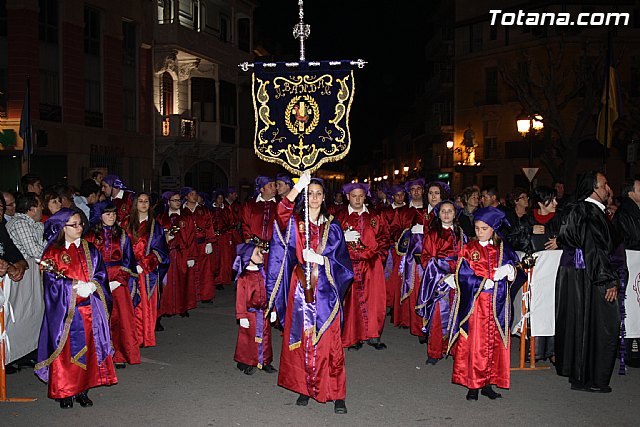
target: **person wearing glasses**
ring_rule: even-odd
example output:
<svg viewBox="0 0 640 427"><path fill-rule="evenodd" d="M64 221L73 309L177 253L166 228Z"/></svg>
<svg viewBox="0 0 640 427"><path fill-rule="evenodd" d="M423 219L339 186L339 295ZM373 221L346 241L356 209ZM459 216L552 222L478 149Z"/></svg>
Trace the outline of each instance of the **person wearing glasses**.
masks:
<svg viewBox="0 0 640 427"><path fill-rule="evenodd" d="M182 199L178 191L172 191L164 195L167 202L167 209L159 215L157 219L164 232L168 247L170 260L159 308L158 316L172 316L178 314L183 317L189 317L188 311L197 308L195 277L193 271L198 259L195 227L189 210L182 207Z"/></svg>
<svg viewBox="0 0 640 427"><path fill-rule="evenodd" d="M158 303L161 299L161 286L169 264L169 257L167 245L161 225L156 221L150 208L150 199L148 193L141 193L136 196L128 222L127 232L132 243L137 265L136 270L138 274L139 283L138 290L140 295L133 295L134 298L140 297L140 303L136 306L134 311L136 316L138 342L141 347L148 347L156 345L155 331L164 329L157 323Z"/></svg>
<svg viewBox="0 0 640 427"><path fill-rule="evenodd" d="M35 374L48 385L48 397L59 401L61 409L72 408L75 401L83 407L94 406L88 395L88 390L95 387L112 385L118 383L112 357L114 351L111 342L109 315L112 303L106 268L99 251L94 245L81 238L84 226L79 213L64 207L50 218L45 225L46 248L42 257L45 310L39 337L38 354Z"/></svg>
<svg viewBox="0 0 640 427"><path fill-rule="evenodd" d="M113 308L110 319L112 341L115 351L113 358L115 365L118 369L126 368L126 364L140 364L140 352L137 340L134 308L139 302L139 297L132 301L132 293L137 296L137 278L135 258L130 240L128 236L117 223L117 207L110 201L103 201L94 204L91 208L90 231L85 235L86 240L95 245L100 252L107 269L109 286L113 301Z"/></svg>
<svg viewBox="0 0 640 427"><path fill-rule="evenodd" d="M529 214L529 195L527 190L516 186L507 196L507 206L506 215L507 219L511 225L508 229L502 230L506 232L506 237L514 251L531 252L531 238L532 228L531 217Z"/></svg>

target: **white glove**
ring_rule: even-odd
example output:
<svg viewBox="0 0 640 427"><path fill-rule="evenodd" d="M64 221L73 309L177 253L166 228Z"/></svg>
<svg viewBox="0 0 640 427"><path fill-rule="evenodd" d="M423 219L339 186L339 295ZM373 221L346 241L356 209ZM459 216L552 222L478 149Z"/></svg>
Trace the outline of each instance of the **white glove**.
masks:
<svg viewBox="0 0 640 427"><path fill-rule="evenodd" d="M241 327L247 329L249 328L250 324L248 319L246 318L241 318L239 321L240 328Z"/></svg>
<svg viewBox="0 0 640 427"><path fill-rule="evenodd" d="M415 224L411 229L411 233L414 234L424 234L424 226L421 224Z"/></svg>
<svg viewBox="0 0 640 427"><path fill-rule="evenodd" d="M168 234L167 237L167 242L169 242L175 238L175 236L170 234Z"/></svg>
<svg viewBox="0 0 640 427"><path fill-rule="evenodd" d="M112 292L121 285L121 283L117 281L111 281L110 280L109 285L111 292Z"/></svg>
<svg viewBox="0 0 640 427"><path fill-rule="evenodd" d="M195 260L187 260L187 266L188 268L192 268L195 264Z"/></svg>
<svg viewBox="0 0 640 427"><path fill-rule="evenodd" d="M97 289L95 284L91 282L78 281L73 287L77 292L78 296L85 298L89 297L93 292Z"/></svg>
<svg viewBox="0 0 640 427"><path fill-rule="evenodd" d="M495 271L493 280L496 281L501 280L506 277L511 281L515 278L515 270L513 266L509 264L507 264L494 269L494 271Z"/></svg>
<svg viewBox="0 0 640 427"><path fill-rule="evenodd" d="M136 270L138 274L142 274L143 272L143 268L139 265L137 265L136 268Z"/></svg>
<svg viewBox="0 0 640 427"><path fill-rule="evenodd" d="M446 276L443 281L452 289L456 289L456 287L455 278L453 274L450 274Z"/></svg>
<svg viewBox="0 0 640 427"><path fill-rule="evenodd" d="M213 250L212 248L212 244L211 243L207 243L205 247L205 253L207 254L211 254Z"/></svg>
<svg viewBox="0 0 640 427"><path fill-rule="evenodd" d="M302 192L310 183L311 177L310 172L306 171L300 176L300 177L297 182L294 186L294 189L298 190L298 192Z"/></svg>
<svg viewBox="0 0 640 427"><path fill-rule="evenodd" d="M360 234L358 231L354 230L347 230L344 232L345 240L348 242L355 242L359 240L360 238Z"/></svg>
<svg viewBox="0 0 640 427"><path fill-rule="evenodd" d="M490 279L486 279L484 286L485 291L486 290L489 290L494 288L494 281Z"/></svg>
<svg viewBox="0 0 640 427"><path fill-rule="evenodd" d="M272 311L270 314L270 322L273 323L277 320L277 315L275 311Z"/></svg>
<svg viewBox="0 0 640 427"><path fill-rule="evenodd" d="M316 253L311 249L304 249L303 252L303 258L305 262L311 262L315 263L319 265L324 265L324 257L321 255Z"/></svg>

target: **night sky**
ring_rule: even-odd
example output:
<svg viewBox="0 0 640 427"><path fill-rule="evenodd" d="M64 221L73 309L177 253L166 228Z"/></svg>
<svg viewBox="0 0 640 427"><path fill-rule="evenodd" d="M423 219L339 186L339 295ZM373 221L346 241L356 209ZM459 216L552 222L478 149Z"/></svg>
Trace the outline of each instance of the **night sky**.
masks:
<svg viewBox="0 0 640 427"><path fill-rule="evenodd" d="M377 147L382 139L393 131L399 118L411 105L416 89L416 81L425 74L424 41L429 29L425 27L425 12L428 1L411 1L377 2L358 0L305 0L304 5L304 23L311 25L311 33L306 43L306 60L355 60L361 58L369 62L363 70L356 69L356 93L351 114L351 125L352 149L347 159L351 166L357 166L355 159L370 152L372 145ZM298 0L262 0L255 12L255 44L262 44L273 56L268 60L281 61L295 61L299 59L299 42L292 37L292 30L298 19Z"/></svg>

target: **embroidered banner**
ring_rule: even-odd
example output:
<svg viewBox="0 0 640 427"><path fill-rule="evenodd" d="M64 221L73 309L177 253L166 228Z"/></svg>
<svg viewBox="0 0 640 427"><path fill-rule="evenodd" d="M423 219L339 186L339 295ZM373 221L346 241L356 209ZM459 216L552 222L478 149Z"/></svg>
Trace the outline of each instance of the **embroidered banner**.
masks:
<svg viewBox="0 0 640 427"><path fill-rule="evenodd" d="M252 90L256 125L255 130L254 149L260 159L279 164L292 173L299 175L305 171L315 172L323 163L338 161L346 156L350 148L349 115L355 88L354 74L348 61L344 61L334 67L327 62L321 62L319 66L309 67L309 63L303 62L294 68L278 63L269 67L262 63L255 63L252 81Z"/></svg>

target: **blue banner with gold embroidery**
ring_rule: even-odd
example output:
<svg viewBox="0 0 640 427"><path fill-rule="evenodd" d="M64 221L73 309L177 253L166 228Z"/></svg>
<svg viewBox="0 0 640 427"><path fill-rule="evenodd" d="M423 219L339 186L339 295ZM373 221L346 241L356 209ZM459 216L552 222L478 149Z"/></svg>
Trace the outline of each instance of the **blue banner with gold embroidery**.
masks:
<svg viewBox="0 0 640 427"><path fill-rule="evenodd" d="M338 65L331 65L327 62L320 62L318 66L312 66L307 62L301 62L294 68L282 63L271 64L255 63L252 83L252 90L256 125L254 143L255 152L260 159L279 164L290 172L298 175L305 171L315 172L323 163L337 161L346 156L350 148L349 115L355 88L354 74L348 61L343 61Z"/></svg>

